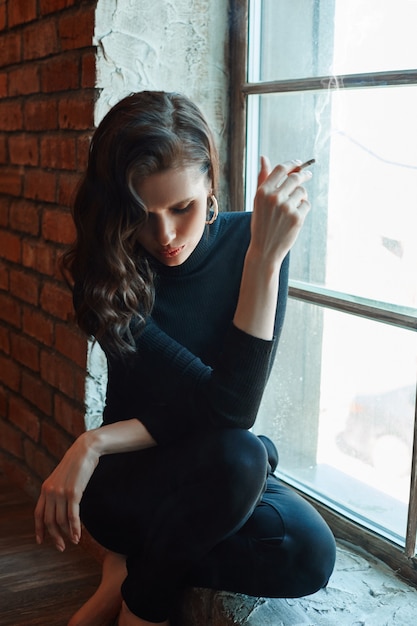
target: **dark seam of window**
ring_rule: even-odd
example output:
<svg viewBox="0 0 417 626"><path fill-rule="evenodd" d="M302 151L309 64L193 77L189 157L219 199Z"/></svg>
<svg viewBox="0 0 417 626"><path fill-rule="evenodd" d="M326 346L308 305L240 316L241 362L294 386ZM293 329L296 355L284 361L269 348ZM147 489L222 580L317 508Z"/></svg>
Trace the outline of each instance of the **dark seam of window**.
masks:
<svg viewBox="0 0 417 626"><path fill-rule="evenodd" d="M277 93L285 93L303 91L309 91L368 88L372 87L403 86L417 84L417 70L392 71L371 73L365 73L316 77L274 81L269 81L252 83L246 82L241 87L243 93L247 95L253 95Z"/></svg>

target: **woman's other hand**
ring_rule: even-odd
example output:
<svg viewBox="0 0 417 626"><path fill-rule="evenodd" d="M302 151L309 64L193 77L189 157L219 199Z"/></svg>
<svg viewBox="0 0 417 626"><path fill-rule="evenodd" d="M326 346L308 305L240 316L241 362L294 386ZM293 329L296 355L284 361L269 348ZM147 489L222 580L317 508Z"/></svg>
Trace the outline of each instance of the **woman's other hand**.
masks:
<svg viewBox="0 0 417 626"><path fill-rule="evenodd" d="M272 171L268 159L261 157L261 166L258 178L258 186L255 198L252 219L252 230L250 246L250 254L258 256L265 262L273 264L280 264L296 240L306 217L310 209L307 192L303 185L313 175L307 170L296 171L300 163L294 161L286 162L275 167Z"/></svg>
<svg viewBox="0 0 417 626"><path fill-rule="evenodd" d="M94 471L100 456L88 442L88 432L80 436L68 450L61 461L49 477L43 483L40 496L35 509L35 529L37 543L42 543L45 537L45 528L49 533L59 552L65 550L65 541L64 537L68 537L74 544L78 543L81 537L81 524L79 514L79 506L84 490Z"/></svg>

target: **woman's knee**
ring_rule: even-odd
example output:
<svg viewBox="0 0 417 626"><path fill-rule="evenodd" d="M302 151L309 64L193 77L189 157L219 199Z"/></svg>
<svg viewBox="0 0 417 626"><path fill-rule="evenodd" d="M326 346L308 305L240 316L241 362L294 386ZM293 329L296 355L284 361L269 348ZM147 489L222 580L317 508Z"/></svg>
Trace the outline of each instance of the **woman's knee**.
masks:
<svg viewBox="0 0 417 626"><path fill-rule="evenodd" d="M229 429L220 432L214 443L215 450L212 459L225 480L231 479L232 481L237 480L242 484L254 485L256 489L258 485L263 487L267 473L267 454L265 448L258 438L248 431L239 429Z"/></svg>
<svg viewBox="0 0 417 626"><path fill-rule="evenodd" d="M235 508L243 510L243 515L252 511L264 490L267 471L267 455L264 447L257 437L245 430L233 429L226 429L211 435L206 439L199 450L199 461L203 466L202 471L208 474L208 482L215 486L215 493L227 506L230 511Z"/></svg>
<svg viewBox="0 0 417 626"><path fill-rule="evenodd" d="M336 546L334 538L326 523L324 521L319 531L320 534L316 533L312 538L313 541L307 554L306 569L306 579L308 582L309 588L305 595L313 593L327 586L329 580L334 568L336 556Z"/></svg>
<svg viewBox="0 0 417 626"><path fill-rule="evenodd" d="M297 537L293 537L293 544L296 554L296 559L297 582L298 588L294 595L299 596L303 596L312 594L323 588L327 585L334 568L336 556L336 546L334 537L326 522L318 514L313 521L310 519L301 530Z"/></svg>
<svg viewBox="0 0 417 626"><path fill-rule="evenodd" d="M271 479L268 483L267 497L280 514L284 530L283 540L280 549L282 557L281 565L284 565L287 572L286 581L288 596L299 597L311 594L326 586L334 568L336 553L336 544L332 533L326 522L314 507L294 491L275 480Z"/></svg>

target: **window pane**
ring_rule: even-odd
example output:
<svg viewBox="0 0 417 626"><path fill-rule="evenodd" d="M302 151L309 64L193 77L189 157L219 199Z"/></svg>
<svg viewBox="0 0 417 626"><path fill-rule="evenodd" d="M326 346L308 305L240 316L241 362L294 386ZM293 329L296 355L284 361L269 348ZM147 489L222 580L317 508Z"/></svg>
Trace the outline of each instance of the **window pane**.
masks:
<svg viewBox="0 0 417 626"><path fill-rule="evenodd" d="M356 73L388 71L398 69L411 69L416 67L415 26L417 22L417 3L412 0L298 0L252 0L252 20L257 19L261 34L259 49L259 66L252 66L250 80L280 80Z"/></svg>
<svg viewBox="0 0 417 626"><path fill-rule="evenodd" d="M314 156L318 162L312 167L314 176L308 187L312 208L302 233L292 253L291 278L323 285L329 288L379 301L417 308L417 208L415 198L417 181L417 86L404 87L265 95L249 97L251 106L258 105L259 126L249 127L248 135L258 137L259 145L249 151L250 159L248 177L255 183L259 154L268 155L273 163L295 158L305 160Z"/></svg>
<svg viewBox="0 0 417 626"><path fill-rule="evenodd" d="M277 444L280 456L279 470L283 477L322 499L331 501L332 505L401 543L405 536L409 493L414 414L416 394L417 334L291 299L277 357L255 427L255 432L269 435Z"/></svg>

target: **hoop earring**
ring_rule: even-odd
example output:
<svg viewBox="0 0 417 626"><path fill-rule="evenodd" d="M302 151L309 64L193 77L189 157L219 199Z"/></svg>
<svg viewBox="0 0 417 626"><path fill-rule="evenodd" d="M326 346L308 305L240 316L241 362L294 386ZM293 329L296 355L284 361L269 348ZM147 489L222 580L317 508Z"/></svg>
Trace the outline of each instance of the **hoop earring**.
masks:
<svg viewBox="0 0 417 626"><path fill-rule="evenodd" d="M209 225L213 224L216 220L219 212L217 198L213 195L210 196L211 201L211 205L209 211L209 219L206 220L206 224Z"/></svg>

